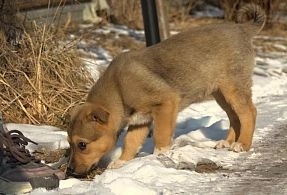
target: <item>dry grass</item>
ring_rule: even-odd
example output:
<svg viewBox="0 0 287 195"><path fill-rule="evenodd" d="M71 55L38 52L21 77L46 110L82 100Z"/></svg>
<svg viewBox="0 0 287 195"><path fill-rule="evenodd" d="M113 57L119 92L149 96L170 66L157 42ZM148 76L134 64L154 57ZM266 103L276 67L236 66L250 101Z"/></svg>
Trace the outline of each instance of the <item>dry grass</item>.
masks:
<svg viewBox="0 0 287 195"><path fill-rule="evenodd" d="M121 0L123 1L115 0L108 0L112 12L110 16L111 22L114 23L125 25L131 28L138 29L143 29L143 22L141 10L141 2L137 0Z"/></svg>
<svg viewBox="0 0 287 195"><path fill-rule="evenodd" d="M74 48L75 43L65 43L63 35L47 25L38 26L34 22L31 33L25 33L20 48L15 48L9 45L4 39L0 39L0 110L4 115L6 121L11 122L35 124L39 124L43 123L47 124L60 126L64 124L66 115L69 109L83 100L92 82L91 78L79 60L76 52Z"/></svg>

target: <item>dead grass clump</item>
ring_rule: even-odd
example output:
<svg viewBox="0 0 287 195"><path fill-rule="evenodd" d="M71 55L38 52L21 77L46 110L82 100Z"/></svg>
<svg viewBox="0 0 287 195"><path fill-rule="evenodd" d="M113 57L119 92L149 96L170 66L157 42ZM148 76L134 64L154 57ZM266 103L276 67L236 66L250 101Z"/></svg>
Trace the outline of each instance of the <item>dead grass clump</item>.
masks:
<svg viewBox="0 0 287 195"><path fill-rule="evenodd" d="M0 41L0 110L4 115L7 122L11 122L35 124L39 124L43 123L53 125L61 126L70 107L77 103L81 102L87 93L88 89L92 82L91 78L81 63L74 48L75 43L65 43L63 34L59 33L47 25L43 25L39 26L34 23L32 28L31 33L25 33L20 48L14 48L8 44L3 38Z"/></svg>
<svg viewBox="0 0 287 195"><path fill-rule="evenodd" d="M108 4L110 5L112 11L110 15L110 19L112 23L125 25L131 28L136 29L143 29L143 20L141 10L141 2L137 0L121 0L123 1L115 0L108 0Z"/></svg>

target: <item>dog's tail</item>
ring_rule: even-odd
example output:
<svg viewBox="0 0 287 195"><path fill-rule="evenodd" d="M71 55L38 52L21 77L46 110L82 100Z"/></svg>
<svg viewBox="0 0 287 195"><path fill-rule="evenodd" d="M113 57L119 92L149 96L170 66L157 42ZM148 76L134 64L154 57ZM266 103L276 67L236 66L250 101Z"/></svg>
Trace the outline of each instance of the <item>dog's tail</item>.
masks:
<svg viewBox="0 0 287 195"><path fill-rule="evenodd" d="M248 25L250 30L255 34L259 33L263 28L266 22L266 15L264 10L259 5L253 4L248 4L240 8L240 9L237 15L237 22L240 23L246 24Z"/></svg>

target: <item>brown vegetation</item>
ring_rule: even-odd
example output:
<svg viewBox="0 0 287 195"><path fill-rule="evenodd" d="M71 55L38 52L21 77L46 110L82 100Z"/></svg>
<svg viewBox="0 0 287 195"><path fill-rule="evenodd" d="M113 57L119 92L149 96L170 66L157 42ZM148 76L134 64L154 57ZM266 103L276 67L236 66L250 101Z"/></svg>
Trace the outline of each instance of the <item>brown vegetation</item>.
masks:
<svg viewBox="0 0 287 195"><path fill-rule="evenodd" d="M21 45L15 48L6 42L4 38L1 39L0 54L0 110L4 115L6 121L11 122L38 124L42 123L60 126L64 121L67 113L70 107L77 103L81 102L85 96L92 81L88 74L81 64L74 49L75 43L65 43L63 40L64 37L58 32L46 25L38 26L34 24L31 33L24 33L23 39Z"/></svg>
<svg viewBox="0 0 287 195"><path fill-rule="evenodd" d="M111 12L110 18L112 23L115 23L129 26L130 27L136 29L143 29L143 22L141 10L141 5L139 0L120 0L122 1L116 0L107 0L110 6L112 11Z"/></svg>
<svg viewBox="0 0 287 195"><path fill-rule="evenodd" d="M286 8L287 4L286 0L224 0L170 0L165 2L168 6L168 16L169 20L172 24L171 29L179 29L178 25L179 26L189 25L193 26L197 25L196 22L203 23L208 23L212 22L210 18L208 20L206 17L204 22L202 18L193 18L190 14L191 10L196 9L203 6L207 4L219 7L224 10L224 20L235 20L236 13L240 7L247 3L253 3L258 4L265 9L268 19L266 27L269 29L276 28L276 30L286 30L286 24L281 22L277 13L284 11L284 7ZM108 0L112 10L111 17L112 18L111 22L126 25L132 28L143 28L142 22L141 7L140 1L130 1L126 0L122 1L112 0ZM213 19L213 22L218 22L218 19Z"/></svg>

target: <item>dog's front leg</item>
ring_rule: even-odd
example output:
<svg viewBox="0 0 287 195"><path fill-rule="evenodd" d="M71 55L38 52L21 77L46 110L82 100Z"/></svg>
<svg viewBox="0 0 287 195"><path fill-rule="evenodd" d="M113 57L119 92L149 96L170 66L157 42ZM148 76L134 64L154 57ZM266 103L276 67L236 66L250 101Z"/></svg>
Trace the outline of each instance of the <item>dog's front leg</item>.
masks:
<svg viewBox="0 0 287 195"><path fill-rule="evenodd" d="M153 112L154 122L154 141L155 145L154 154L164 153L165 152L171 148L172 142L173 137L176 123L176 119L178 110L179 99L175 96L169 96L173 98L168 100L155 107Z"/></svg>
<svg viewBox="0 0 287 195"><path fill-rule="evenodd" d="M108 168L119 168L129 160L133 159L137 153L138 153L142 146L149 132L149 130L148 125L132 126L134 125L130 126L129 127L127 133L124 140L124 144L122 153L119 159L109 164Z"/></svg>

